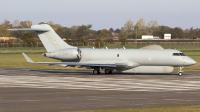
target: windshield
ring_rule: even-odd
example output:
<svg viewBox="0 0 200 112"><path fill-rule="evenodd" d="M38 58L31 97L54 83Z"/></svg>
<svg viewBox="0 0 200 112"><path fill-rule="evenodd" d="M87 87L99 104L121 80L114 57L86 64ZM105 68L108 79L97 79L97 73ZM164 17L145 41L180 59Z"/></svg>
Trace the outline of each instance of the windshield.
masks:
<svg viewBox="0 0 200 112"><path fill-rule="evenodd" d="M187 56L183 53L173 53L173 56Z"/></svg>

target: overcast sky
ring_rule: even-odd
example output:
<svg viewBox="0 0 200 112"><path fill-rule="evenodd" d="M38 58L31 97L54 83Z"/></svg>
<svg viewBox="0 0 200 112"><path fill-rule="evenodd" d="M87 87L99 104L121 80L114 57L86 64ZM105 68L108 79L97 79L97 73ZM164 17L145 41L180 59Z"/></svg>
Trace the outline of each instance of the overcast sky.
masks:
<svg viewBox="0 0 200 112"><path fill-rule="evenodd" d="M155 20L160 24L158 25L163 25L171 27L179 27L184 29L192 27L195 28L200 28L200 0L0 0L0 22L3 22L3 20L7 19L11 22L17 19L21 21L28 20L32 20L33 24L37 24L40 22L44 22L53 21L63 26L70 27L74 25L82 25L93 24L92 29L99 30L104 28L108 29L112 27L112 28L116 29L117 28L121 28L127 20L131 20L135 23L140 19L138 18L143 18L147 24L151 20Z"/></svg>

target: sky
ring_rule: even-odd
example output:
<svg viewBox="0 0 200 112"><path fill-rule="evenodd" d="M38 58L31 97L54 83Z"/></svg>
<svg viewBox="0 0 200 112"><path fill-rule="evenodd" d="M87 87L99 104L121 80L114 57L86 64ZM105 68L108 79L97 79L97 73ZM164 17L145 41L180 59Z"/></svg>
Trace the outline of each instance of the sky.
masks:
<svg viewBox="0 0 200 112"><path fill-rule="evenodd" d="M40 22L45 22L52 21L57 24L59 24L66 27L70 27L74 25L85 25L92 24L92 29L97 30L113 28L114 29L123 27L127 20L132 20L135 24L140 18L144 18L146 25L150 20L155 20L161 25L172 27L172 28L177 27L184 29L193 27L194 28L200 28L200 0L0 0L0 22L2 22L6 19L12 23L17 19L21 21L30 20L35 24L37 24Z"/></svg>

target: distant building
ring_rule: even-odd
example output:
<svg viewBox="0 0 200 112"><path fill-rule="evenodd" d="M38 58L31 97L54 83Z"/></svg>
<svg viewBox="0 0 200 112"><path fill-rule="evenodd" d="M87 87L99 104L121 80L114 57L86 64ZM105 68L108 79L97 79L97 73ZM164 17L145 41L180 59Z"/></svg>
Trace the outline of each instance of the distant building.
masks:
<svg viewBox="0 0 200 112"><path fill-rule="evenodd" d="M145 40L153 40L154 39L152 35L142 35L142 39Z"/></svg>
<svg viewBox="0 0 200 112"><path fill-rule="evenodd" d="M7 42L5 41L12 40L14 42L21 42L21 39L14 37L0 37L0 41L3 42Z"/></svg>
<svg viewBox="0 0 200 112"><path fill-rule="evenodd" d="M171 39L171 34L164 34L164 39Z"/></svg>
<svg viewBox="0 0 200 112"><path fill-rule="evenodd" d="M113 32L111 33L113 37L118 37L120 35L117 33Z"/></svg>

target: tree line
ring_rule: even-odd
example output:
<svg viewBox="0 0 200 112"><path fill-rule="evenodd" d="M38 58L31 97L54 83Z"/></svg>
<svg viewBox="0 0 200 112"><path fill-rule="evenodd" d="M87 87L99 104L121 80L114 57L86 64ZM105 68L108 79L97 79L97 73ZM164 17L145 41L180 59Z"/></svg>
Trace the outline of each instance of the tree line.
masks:
<svg viewBox="0 0 200 112"><path fill-rule="evenodd" d="M97 47L102 47L104 43L104 42L111 43L113 43L115 37L119 37L118 38L122 45L126 44L128 42L127 39L141 39L142 34L143 35L151 35L159 37L163 40L165 32L166 33L171 33L172 35L172 39L195 39L200 37L200 29L198 28L194 29L193 27L187 29L183 29L179 27L172 28L167 26L159 25L157 21L153 20L149 22L146 24L143 18L141 18L135 23L131 20L127 20L124 25L120 28L115 29L111 28L109 29L105 29L93 30L91 24L78 26L73 25L75 26L68 27L57 24L52 21L47 22L55 31L60 37L64 38L66 42L82 42L84 46L85 45L87 44L89 38L95 40L93 44ZM13 22L7 21L9 20L4 20L4 21L0 23L0 37L15 37L21 39L20 43L28 45L36 45L39 39L38 38L36 33L34 32L22 31L24 32L12 32L7 30L7 29L14 28L28 28L32 26L32 22L33 21L29 20L24 21L16 20ZM12 43L13 41L8 39L7 43ZM1 41L2 44L5 41Z"/></svg>

